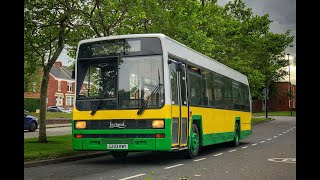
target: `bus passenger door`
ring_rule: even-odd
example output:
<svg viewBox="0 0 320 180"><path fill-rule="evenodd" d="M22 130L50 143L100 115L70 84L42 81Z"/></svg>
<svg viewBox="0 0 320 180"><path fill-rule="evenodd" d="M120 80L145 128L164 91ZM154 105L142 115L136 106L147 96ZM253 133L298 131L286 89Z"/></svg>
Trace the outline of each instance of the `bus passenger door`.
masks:
<svg viewBox="0 0 320 180"><path fill-rule="evenodd" d="M172 63L169 64L170 70L171 89L172 107L172 147L177 149L183 149L187 147L188 127L188 114L189 116L188 109L186 79L186 68L185 64L172 60L168 60Z"/></svg>

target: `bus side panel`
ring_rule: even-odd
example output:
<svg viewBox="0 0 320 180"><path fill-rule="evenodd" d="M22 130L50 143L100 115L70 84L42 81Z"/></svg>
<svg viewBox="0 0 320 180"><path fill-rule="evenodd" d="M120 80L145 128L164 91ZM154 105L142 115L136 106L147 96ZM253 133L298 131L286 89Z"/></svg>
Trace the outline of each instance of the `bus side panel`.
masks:
<svg viewBox="0 0 320 180"><path fill-rule="evenodd" d="M203 132L201 144L203 146L220 143L225 142L232 141L234 137L235 119L236 117L240 117L241 137L246 138L251 132L251 112L243 112L230 110L214 109L210 108L194 107L190 106L190 110L191 110L193 115L198 115L202 116L202 124L201 131Z"/></svg>

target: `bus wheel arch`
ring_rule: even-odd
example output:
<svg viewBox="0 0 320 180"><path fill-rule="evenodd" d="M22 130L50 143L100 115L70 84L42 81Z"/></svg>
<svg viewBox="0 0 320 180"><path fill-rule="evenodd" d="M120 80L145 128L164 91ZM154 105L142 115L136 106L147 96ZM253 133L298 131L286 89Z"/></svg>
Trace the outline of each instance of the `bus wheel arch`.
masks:
<svg viewBox="0 0 320 180"><path fill-rule="evenodd" d="M192 125L192 128L189 141L189 147L186 152L186 157L190 159L191 159L197 156L200 150L200 135L199 130L196 124L194 122Z"/></svg>
<svg viewBox="0 0 320 180"><path fill-rule="evenodd" d="M236 118L235 122L234 135L232 142L231 140L231 144L234 148L235 147L239 146L240 134L241 131L240 126L240 118Z"/></svg>

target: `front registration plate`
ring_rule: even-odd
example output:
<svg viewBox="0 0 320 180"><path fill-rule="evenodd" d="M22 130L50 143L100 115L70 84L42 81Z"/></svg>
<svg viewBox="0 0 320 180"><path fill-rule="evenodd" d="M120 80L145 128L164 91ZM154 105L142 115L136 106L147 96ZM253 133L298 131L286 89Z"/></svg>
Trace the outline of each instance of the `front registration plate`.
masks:
<svg viewBox="0 0 320 180"><path fill-rule="evenodd" d="M107 144L107 148L110 149L128 149L128 144Z"/></svg>

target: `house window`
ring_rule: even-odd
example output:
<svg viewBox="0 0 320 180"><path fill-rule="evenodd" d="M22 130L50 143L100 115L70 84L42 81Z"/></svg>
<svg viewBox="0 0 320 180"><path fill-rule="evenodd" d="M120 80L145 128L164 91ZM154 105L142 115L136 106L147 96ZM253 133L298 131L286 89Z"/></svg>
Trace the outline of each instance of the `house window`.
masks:
<svg viewBox="0 0 320 180"><path fill-rule="evenodd" d="M58 80L58 91L61 91L61 82L62 81Z"/></svg>
<svg viewBox="0 0 320 180"><path fill-rule="evenodd" d="M63 97L58 95L57 97L56 95L56 106L63 106Z"/></svg>
<svg viewBox="0 0 320 180"><path fill-rule="evenodd" d="M71 104L70 100L72 99L68 96L66 98L66 106L70 106Z"/></svg>
<svg viewBox="0 0 320 180"><path fill-rule="evenodd" d="M68 92L72 92L72 82L68 82Z"/></svg>
<svg viewBox="0 0 320 180"><path fill-rule="evenodd" d="M74 104L74 97L70 96L66 96L66 106L73 106Z"/></svg>

